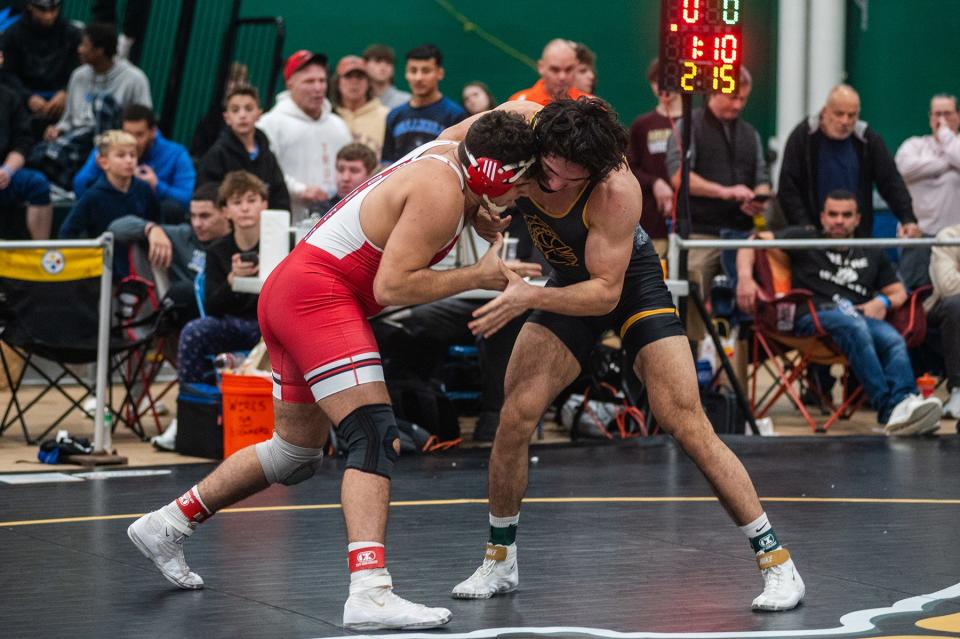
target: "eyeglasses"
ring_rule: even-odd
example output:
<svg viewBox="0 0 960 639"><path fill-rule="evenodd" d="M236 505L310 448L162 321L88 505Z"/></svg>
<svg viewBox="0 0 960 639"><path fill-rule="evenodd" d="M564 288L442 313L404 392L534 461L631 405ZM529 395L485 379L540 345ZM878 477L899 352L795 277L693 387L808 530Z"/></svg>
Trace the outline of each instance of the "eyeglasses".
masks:
<svg viewBox="0 0 960 639"><path fill-rule="evenodd" d="M827 217L841 217L844 219L852 219L857 213L850 211L836 211L828 210L824 212Z"/></svg>

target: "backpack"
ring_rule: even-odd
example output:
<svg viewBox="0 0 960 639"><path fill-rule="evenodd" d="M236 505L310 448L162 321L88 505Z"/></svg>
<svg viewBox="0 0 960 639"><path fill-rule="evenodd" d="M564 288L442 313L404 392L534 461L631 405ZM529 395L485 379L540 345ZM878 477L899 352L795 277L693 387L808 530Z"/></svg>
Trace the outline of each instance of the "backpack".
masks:
<svg viewBox="0 0 960 639"><path fill-rule="evenodd" d="M440 385L433 381L428 381L412 378L389 380L387 386L396 417L400 420L411 422L435 437L440 443L460 439L460 430L457 411L453 403L446 395Z"/></svg>

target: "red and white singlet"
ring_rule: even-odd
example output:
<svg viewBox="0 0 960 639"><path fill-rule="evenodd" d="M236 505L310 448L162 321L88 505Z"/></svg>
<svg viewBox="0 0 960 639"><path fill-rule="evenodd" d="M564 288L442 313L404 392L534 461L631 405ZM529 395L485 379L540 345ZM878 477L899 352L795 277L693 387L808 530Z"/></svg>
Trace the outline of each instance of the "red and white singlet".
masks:
<svg viewBox="0 0 960 639"><path fill-rule="evenodd" d="M427 153L430 149L456 143L436 140L419 147L359 186L322 217L309 233L267 278L260 295L258 307L259 325L269 353L272 370L274 397L296 403L310 403L359 384L384 380L378 347L367 319L383 310L373 295L373 284L383 252L364 235L360 221L360 208L366 196L401 167L420 160L432 159L444 162L455 172L463 189L463 176L458 166L444 157ZM455 236L431 261L431 265L443 259L456 243L464 223L462 215Z"/></svg>

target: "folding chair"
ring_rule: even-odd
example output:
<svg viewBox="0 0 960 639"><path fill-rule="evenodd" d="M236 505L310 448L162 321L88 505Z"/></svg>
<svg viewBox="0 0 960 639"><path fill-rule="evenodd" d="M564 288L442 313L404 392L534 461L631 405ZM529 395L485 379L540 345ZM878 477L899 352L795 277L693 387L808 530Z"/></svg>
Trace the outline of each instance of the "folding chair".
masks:
<svg viewBox="0 0 960 639"><path fill-rule="evenodd" d="M862 385L852 385L846 357L820 325L811 291L804 289L792 289L790 282L789 264L779 263L765 250L756 250L754 269L759 285L757 294L753 344L753 367L750 376L750 401L756 418L763 418L779 398L786 394L814 432L825 432L839 419L848 419L865 401ZM812 389L831 412L822 424L813 418L801 399L799 387L809 364L842 365L844 369L842 380L844 392L840 405L835 405L832 397L818 388ZM928 285L913 291L904 305L889 315L888 320L904 337L909 348L923 343L927 325L921 301L932 292ZM796 336L793 331L798 308L805 308L812 316L816 334L806 337ZM767 370L776 382L758 397L758 378L761 370Z"/></svg>
<svg viewBox="0 0 960 639"><path fill-rule="evenodd" d="M103 248L70 248L55 250L31 248L0 250L0 296L3 300L0 339L22 360L23 366L19 373L13 370L4 351L0 348L0 359L11 395L0 421L0 435L18 421L28 444L41 440L54 429L74 410L83 411L82 401L95 395L94 386L71 368L75 365L96 363L97 359L98 306L100 281L103 265ZM139 436L145 438L133 391L134 381L140 374L146 354L163 319L163 307L143 318L133 314L127 317L116 317L110 335L108 380L116 373L125 388L119 407L113 408L113 389L109 384L107 402L116 418L113 425L122 422ZM68 401L68 408L36 438L31 437L25 415L51 391L56 391ZM25 402L22 397L22 383L29 370L45 381L45 386L37 396ZM75 398L64 386L68 383L77 384L83 393ZM50 375L36 358L44 358L57 367Z"/></svg>

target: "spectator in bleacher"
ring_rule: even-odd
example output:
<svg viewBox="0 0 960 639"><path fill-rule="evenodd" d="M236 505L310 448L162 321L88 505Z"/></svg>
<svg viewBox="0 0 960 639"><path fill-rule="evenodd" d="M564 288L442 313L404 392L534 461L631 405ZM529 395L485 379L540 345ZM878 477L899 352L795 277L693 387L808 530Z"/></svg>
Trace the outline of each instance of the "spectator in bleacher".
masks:
<svg viewBox="0 0 960 639"><path fill-rule="evenodd" d="M137 141L138 166L136 176L149 184L160 202L163 222L176 225L184 220L190 205L190 197L195 185L196 174L193 163L185 147L164 137L158 129L155 115L151 108L138 104L131 104L124 109L122 115L122 130L132 135ZM96 162L97 151L93 150L73 181L74 194L79 197L103 174Z"/></svg>
<svg viewBox="0 0 960 639"><path fill-rule="evenodd" d="M537 70L540 78L532 87L514 93L509 100L526 100L545 105L557 99L567 98L577 100L580 96L589 95L574 86L578 61L576 49L576 44L569 40L561 39L555 39L547 43L537 64Z"/></svg>
<svg viewBox="0 0 960 639"><path fill-rule="evenodd" d="M934 293L925 303L930 323L939 329L941 340L940 352L944 360L945 370L950 396L944 407L944 415L953 418L960 418L960 246L934 246L931 251L930 276L933 286ZM936 235L937 239L960 239L960 223L943 229Z"/></svg>
<svg viewBox="0 0 960 639"><path fill-rule="evenodd" d="M384 164L395 162L419 146L434 139L445 129L459 122L467 116L459 104L444 96L439 89L439 83L445 78L441 51L434 45L426 44L411 49L406 55L405 76L413 94L409 102L391 110L387 118L382 160Z"/></svg>
<svg viewBox="0 0 960 639"><path fill-rule="evenodd" d="M60 120L46 129L44 133L45 143L36 146L31 157L31 163L42 169L52 181L67 189L71 188L73 174L79 169L93 145L94 135L119 126L121 110L132 103L152 106L149 83L144 72L125 60L115 60L117 35L112 25L92 24L86 27L77 50L82 65L73 71L68 84L66 108Z"/></svg>
<svg viewBox="0 0 960 639"><path fill-rule="evenodd" d="M290 210L290 198L281 168L277 158L271 150L269 140L264 132L256 127L261 114L257 90L250 86L238 86L225 96L223 118L227 126L216 142L201 159L197 179L198 184L210 182L221 183L227 174L234 171L246 171L256 176L267 185L269 209Z"/></svg>
<svg viewBox="0 0 960 639"><path fill-rule="evenodd" d="M336 177L337 189L335 195L319 207L318 211L321 215L336 205L346 196L373 174L378 164L376 155L371 148L359 143L352 143L341 148L336 157Z"/></svg>
<svg viewBox="0 0 960 639"><path fill-rule="evenodd" d="M468 82L464 87L463 86L461 104L468 115L474 115L492 109L497 106L496 100L485 83L478 81Z"/></svg>
<svg viewBox="0 0 960 639"><path fill-rule="evenodd" d="M62 17L60 0L28 0L20 19L0 35L0 51L2 51L4 68L19 80L20 97L33 117L32 133L35 138L39 138L47 126L57 121L62 116L67 100L67 84L73 71L80 63L77 50L81 40L81 30Z"/></svg>
<svg viewBox="0 0 960 639"><path fill-rule="evenodd" d="M153 266L167 271L170 285L166 296L174 302L175 316L178 327L199 316L194 287L194 281L199 273L204 272L208 246L231 232L230 222L219 205L217 183L207 183L197 188L190 202L190 223L157 224L134 215L123 216L111 222L107 230L113 233L118 243L146 242L148 259Z"/></svg>
<svg viewBox="0 0 960 639"><path fill-rule="evenodd" d="M938 430L942 407L940 400L932 397L925 399L918 395L910 359L904 339L890 323L884 321L889 311L901 307L907 299L906 291L882 250L852 246L839 249L801 249L788 251L793 287L812 291L817 319L799 304L796 311L795 333L802 336L812 336L820 326L847 358L848 365L862 385L888 435L920 435ZM852 191L834 190L826 195L818 229L807 226L786 228L774 236L779 239L852 239L861 220L856 197ZM754 253L752 249L743 249L737 257L738 279L737 292L738 304L748 312L754 312L757 287L753 274ZM762 239L772 239L774 234L763 232L757 235Z"/></svg>
<svg viewBox="0 0 960 639"><path fill-rule="evenodd" d="M873 237L873 191L874 185L900 223L898 237L920 237L920 232L907 189L894 161L879 134L860 119L860 97L850 85L841 84L832 89L822 110L799 124L791 133L784 147L777 198L789 225L818 227L819 212L827 193L838 188L856 193L862 223L857 228L856 237Z"/></svg>
<svg viewBox="0 0 960 639"><path fill-rule="evenodd" d="M706 108L696 109L692 114L690 187L691 239L730 239L744 237L754 228L753 217L765 214L765 198L771 194L770 181L761 141L756 129L740 117L747 103L752 87L752 78L746 67L742 67L738 91L734 94L713 93L708 97ZM719 249L689 250L688 263L689 280L697 284L704 299L708 299L714 277L724 271L732 279L736 276L735 253L729 252L722 256ZM676 135L681 135L686 122L681 121L668 141L666 165L674 189L679 189L681 160ZM688 315L688 332L692 340L699 341L704 336L704 327L696 313ZM739 372L745 373L746 359L742 359Z"/></svg>
<svg viewBox="0 0 960 639"><path fill-rule="evenodd" d="M309 216L310 209L327 200L335 189L335 157L338 150L353 140L345 121L332 112L331 102L327 99L327 57L303 49L289 56L284 68L287 91L278 95L274 107L260 119L258 125L267 135L281 167L292 202L292 222L297 222Z"/></svg>
<svg viewBox="0 0 960 639"><path fill-rule="evenodd" d="M383 146L386 118L389 110L374 96L365 63L359 56L349 55L344 57L338 62L331 89L331 97L335 111L344 121L351 132L354 142L364 144L375 152L378 158Z"/></svg>
<svg viewBox="0 0 960 639"><path fill-rule="evenodd" d="M681 96L676 93L661 92L659 88L659 63L655 58L647 68L647 79L657 103L653 111L638 116L631 126L628 159L630 167L641 186L643 199L640 224L651 238L659 255L665 257L667 246L667 230L666 219L670 218L673 212L674 194L665 162L668 141L672 133L673 122L681 116Z"/></svg>
<svg viewBox="0 0 960 639"><path fill-rule="evenodd" d="M195 158L201 158L218 139L223 130L227 128L223 118L223 107L222 100L211 100L211 104L206 113L196 125L190 146L190 155ZM223 93L224 96L229 95L237 87L250 85L248 66L238 62L233 62L230 66Z"/></svg>
<svg viewBox="0 0 960 639"><path fill-rule="evenodd" d="M597 81L596 72L596 54L588 47L582 43L575 43L575 49L577 60L577 66L574 74L573 87L587 94L593 94L595 90Z"/></svg>
<svg viewBox="0 0 960 639"><path fill-rule="evenodd" d="M142 44L146 33L151 5L151 0L126 0L120 32L118 36L117 51L118 57L135 61L139 60ZM91 10L92 21L110 24L119 24L117 18L117 6L120 0L94 0Z"/></svg>
<svg viewBox="0 0 960 639"><path fill-rule="evenodd" d="M179 342L178 365L179 381L184 382L207 382L213 371L211 357L218 353L251 349L261 337L256 313L259 295L233 292L232 285L235 277L255 277L258 272L258 260L253 257L259 253L260 215L267 207L267 186L254 175L245 171L234 171L227 174L218 191L219 203L230 222L233 231L209 245L206 255L204 286L204 303L206 316L189 322L182 331Z"/></svg>
<svg viewBox="0 0 960 639"><path fill-rule="evenodd" d="M909 190L920 229L924 236L932 237L948 226L960 224L960 134L960 116L955 95L939 94L931 98L929 119L932 135L910 137L900 146L895 157L896 165ZM900 275L910 289L929 283L930 247L903 248L899 266Z"/></svg>
<svg viewBox="0 0 960 639"><path fill-rule="evenodd" d="M394 85L395 63L395 56L394 51L391 47L381 44L371 44L364 50L363 57L372 86L374 95L390 110L407 103L411 99L411 94L400 90Z"/></svg>
<svg viewBox="0 0 960 639"><path fill-rule="evenodd" d="M133 215L154 223L161 223L159 203L149 185L135 176L137 161L136 141L132 135L119 130L111 130L99 136L96 141L98 152L97 163L104 173L77 201L59 229L60 238L94 238L106 231L111 222L126 215ZM114 251L114 280L122 279L129 271L126 251L118 247Z"/></svg>
<svg viewBox="0 0 960 639"><path fill-rule="evenodd" d="M46 177L37 171L23 167L32 146L30 127L30 116L19 95L6 87L0 85L0 158L4 158L0 170L0 206L6 211L26 203L26 227L32 239L46 239L50 237L53 215L50 197L50 187Z"/></svg>

